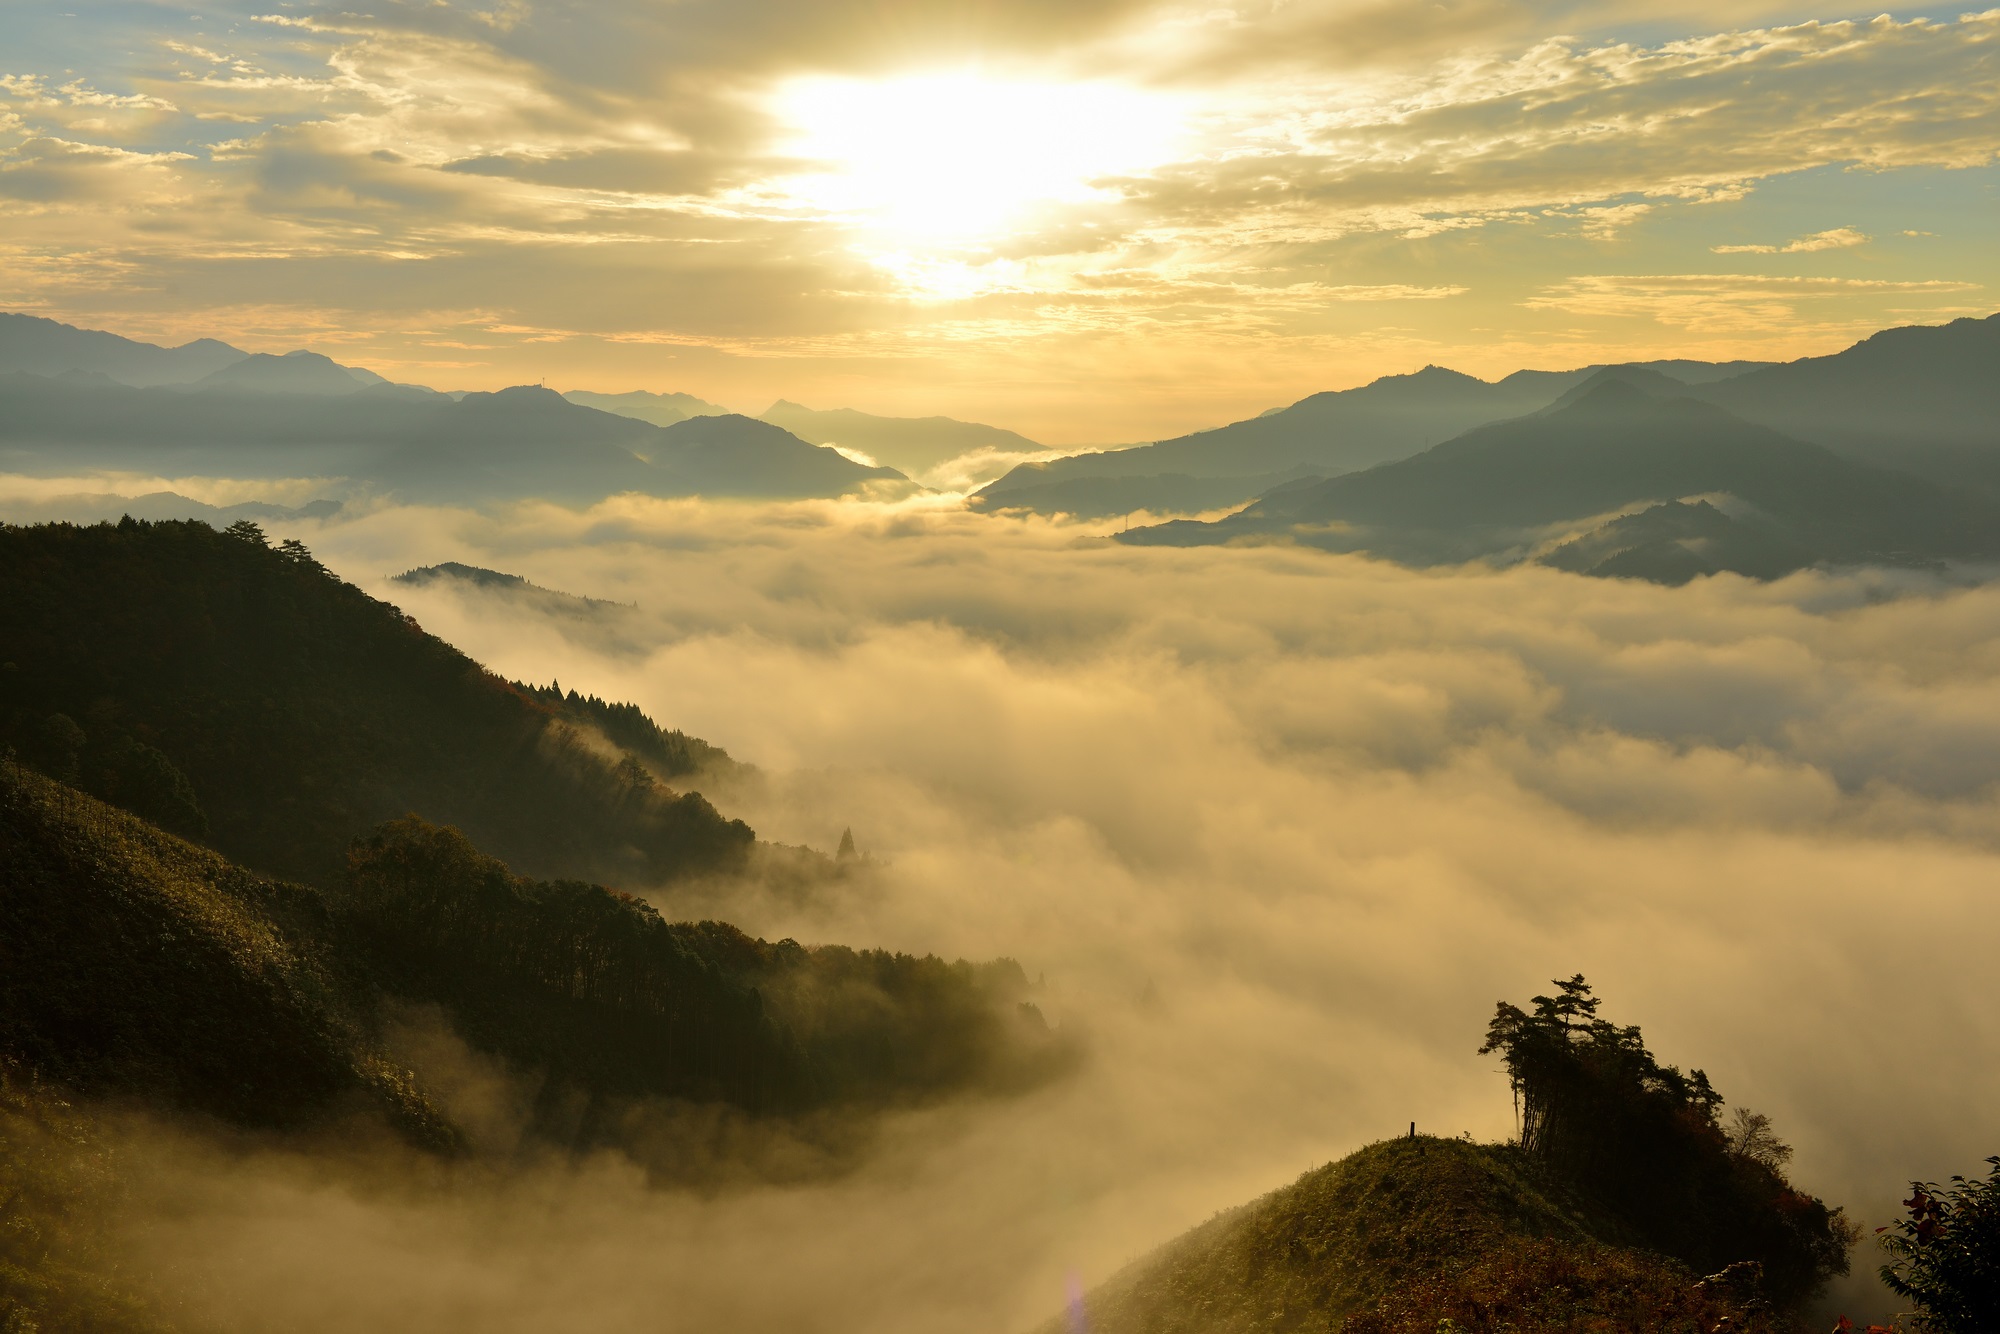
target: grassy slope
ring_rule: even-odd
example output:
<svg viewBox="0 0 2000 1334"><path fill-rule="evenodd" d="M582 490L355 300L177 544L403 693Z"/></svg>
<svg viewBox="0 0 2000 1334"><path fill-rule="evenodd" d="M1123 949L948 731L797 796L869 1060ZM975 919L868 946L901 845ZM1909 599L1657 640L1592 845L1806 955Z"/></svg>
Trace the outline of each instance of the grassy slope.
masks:
<svg viewBox="0 0 2000 1334"><path fill-rule="evenodd" d="M1378 1142L1243 1207L1221 1214L1112 1277L1086 1299L1087 1326L1095 1334L1238 1334L1349 1329L1357 1334L1431 1333L1449 1318L1458 1330L1709 1330L1732 1309L1727 1297L1697 1288L1695 1276L1671 1260L1621 1245L1617 1227L1545 1179L1514 1149L1422 1137Z"/></svg>

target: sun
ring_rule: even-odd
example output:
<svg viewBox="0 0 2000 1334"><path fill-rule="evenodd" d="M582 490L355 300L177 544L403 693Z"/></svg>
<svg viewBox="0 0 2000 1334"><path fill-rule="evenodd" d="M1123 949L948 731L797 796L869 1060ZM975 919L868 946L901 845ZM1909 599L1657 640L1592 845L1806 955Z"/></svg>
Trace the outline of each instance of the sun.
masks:
<svg viewBox="0 0 2000 1334"><path fill-rule="evenodd" d="M1092 182L1149 169L1171 159L1180 130L1180 113L1170 98L1115 84L1011 81L968 72L911 75L872 81L824 78L797 81L781 91L777 111L793 130L781 151L813 164L786 184L787 194L804 204L852 218L882 233L914 241L968 242L1016 229L1050 206L1114 197Z"/></svg>

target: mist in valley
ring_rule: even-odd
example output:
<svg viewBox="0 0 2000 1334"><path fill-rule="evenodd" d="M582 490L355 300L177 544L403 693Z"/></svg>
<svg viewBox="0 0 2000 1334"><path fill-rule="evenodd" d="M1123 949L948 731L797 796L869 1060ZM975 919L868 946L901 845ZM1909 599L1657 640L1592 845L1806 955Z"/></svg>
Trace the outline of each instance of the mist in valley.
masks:
<svg viewBox="0 0 2000 1334"><path fill-rule="evenodd" d="M1085 1053L1075 1072L1036 1089L909 1107L851 1126L797 1126L683 1109L661 1130L726 1169L674 1185L612 1151L569 1157L521 1140L518 1079L419 1014L404 1035L450 1110L493 1150L451 1167L367 1143L328 1152L136 1119L120 1137L133 1179L119 1223L134 1265L193 1324L301 1329L1025 1330L1148 1248L1313 1166L1408 1129L1496 1141L1516 1130L1505 1073L1476 1051L1490 1009L1580 970L1667 1062L1704 1068L1730 1103L1766 1112L1797 1150L1791 1177L1871 1227L1888 1220L1910 1176L1945 1176L1979 1160L2000 1086L1996 983L1977 957L2000 918L1991 887L2000 858L2000 590L1964 577L1878 570L1702 580L1682 588L1479 565L1426 571L1284 546L1138 550L1109 543L1104 526L968 515L954 499L751 504L621 497L582 511L532 504L488 513L379 504L271 528L503 676L634 703L750 766L686 781L768 840L832 851L850 828L864 860L824 886L753 877L637 886L670 919L718 917L759 936L1021 962L1044 1014ZM554 615L545 601L444 580L414 588L390 576L449 559L620 606ZM1827 1309L1887 1310L1867 1241Z"/></svg>

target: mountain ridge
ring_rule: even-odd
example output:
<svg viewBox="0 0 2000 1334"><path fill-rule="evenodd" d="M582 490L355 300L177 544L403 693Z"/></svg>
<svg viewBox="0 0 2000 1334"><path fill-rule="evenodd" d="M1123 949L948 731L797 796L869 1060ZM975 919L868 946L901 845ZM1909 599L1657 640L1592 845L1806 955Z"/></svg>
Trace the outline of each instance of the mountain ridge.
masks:
<svg viewBox="0 0 2000 1334"><path fill-rule="evenodd" d="M1256 535L1283 536L1339 550L1365 550L1423 564L1488 556L1531 542L1548 526L1706 494L1728 494L1749 507L1755 520L1815 559L1900 562L2000 554L1999 510L1979 498L1947 490L1921 478L1863 464L1736 417L1656 372L1608 367L1541 413L1476 428L1417 455L1321 482L1283 487L1215 523L1180 521L1117 535L1132 544L1198 545Z"/></svg>

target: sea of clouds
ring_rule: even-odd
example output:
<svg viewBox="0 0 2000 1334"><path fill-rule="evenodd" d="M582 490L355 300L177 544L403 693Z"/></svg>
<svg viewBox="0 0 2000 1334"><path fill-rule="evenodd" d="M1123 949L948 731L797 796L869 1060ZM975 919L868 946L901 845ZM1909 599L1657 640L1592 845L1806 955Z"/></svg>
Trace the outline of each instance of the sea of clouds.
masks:
<svg viewBox="0 0 2000 1334"><path fill-rule="evenodd" d="M1793 1178L1873 1226L1887 1221L1908 1179L1971 1171L2000 1147L2000 971L1988 966L2000 908L2000 587L1921 572L1808 573L1767 585L1725 576L1674 589L1525 568L1424 570L1285 547L1124 549L1097 526L972 516L949 500L751 505L622 498L583 512L531 505L497 514L380 505L286 527L332 568L506 676L629 701L756 767L699 785L767 839L831 849L850 826L872 868L811 895L746 885L642 886L669 915L723 916L763 936L1019 961L1089 1054L1078 1074L1031 1094L894 1114L857 1167L818 1178L660 1189L617 1156L449 1170L402 1162L369 1168L153 1127L133 1203L134 1252L193 1314L240 1327L409 1330L1019 1331L1161 1240L1365 1143L1408 1130L1505 1138L1514 1112L1495 1058L1476 1055L1491 1009L1580 970L1665 1061L1704 1068L1729 1101L1769 1113L1796 1150ZM629 607L552 615L545 600L389 581L395 572L451 559ZM1835 1298L1854 1315L1887 1308L1858 1279Z"/></svg>

